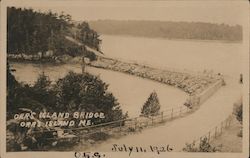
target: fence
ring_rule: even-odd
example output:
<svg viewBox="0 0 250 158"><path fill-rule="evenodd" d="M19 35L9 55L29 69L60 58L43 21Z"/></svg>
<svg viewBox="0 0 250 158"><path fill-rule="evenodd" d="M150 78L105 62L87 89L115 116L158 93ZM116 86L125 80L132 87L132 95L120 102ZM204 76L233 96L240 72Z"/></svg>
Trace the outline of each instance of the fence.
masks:
<svg viewBox="0 0 250 158"><path fill-rule="evenodd" d="M192 112L196 110L195 108L191 108L184 106L179 106L177 107L172 107L160 112L161 113L156 116L150 117L139 117L128 119L123 119L115 121L100 124L89 126L73 128L66 129L62 129L60 128L56 130L56 129L46 131L42 131L43 132L64 131L73 131L75 132L77 137L82 138L86 137L93 134L103 132L110 135L117 134L126 133L130 133L138 131L141 131L143 128L156 126L158 124L166 122L172 120L176 118L181 117L188 113ZM204 102L206 100L202 98L207 98L213 94L214 92L220 88L222 84L220 80L214 84L206 91L197 97L195 98L197 98L201 97ZM213 136L213 132L212 134L211 130L208 136L209 140ZM215 138L218 134L218 131L215 131ZM42 132L40 131L33 131L33 133L37 133ZM216 127L216 130L218 130L219 127ZM210 93L208 94L205 93Z"/></svg>
<svg viewBox="0 0 250 158"><path fill-rule="evenodd" d="M209 88L198 95L200 102L200 104L204 103L207 99L213 95L223 84L223 80L218 80L218 81L209 87Z"/></svg>
<svg viewBox="0 0 250 158"><path fill-rule="evenodd" d="M222 80L224 79L221 79L219 80L210 86L205 90L202 92L198 94L192 95L194 96L190 96L189 101L191 104L192 105L200 105L206 101L210 97L222 86L224 81Z"/></svg>
<svg viewBox="0 0 250 158"><path fill-rule="evenodd" d="M180 106L178 107L170 108L163 111L159 114L157 116L149 117L138 117L130 119L123 119L115 121L100 124L89 126L73 128L65 129L60 129L62 128L43 131L33 131L33 133L45 132L62 131L71 131L75 132L77 137L82 138L86 137L86 139L88 139L87 135L88 136L93 134L102 132L110 135L117 134L134 132L139 131L144 128L157 125L158 124L163 123L167 121L172 120L176 118L181 117L188 113L193 111L197 109L195 108L191 109L191 108L184 106ZM217 80L215 83L210 86L206 90L199 94L194 95L189 98L191 103L195 101L195 105L200 104L204 102L214 93L222 86L222 80ZM160 77L160 80L158 75L155 79L155 77L156 76L152 75L151 79L156 80L162 82ZM212 135L210 131L209 136L209 140ZM217 135L217 131L215 131L215 136ZM121 70L124 71L126 70Z"/></svg>
<svg viewBox="0 0 250 158"><path fill-rule="evenodd" d="M176 107L170 108L160 112L161 113L157 115L152 117L139 117L128 119L123 119L115 121L100 124L89 126L74 128L65 129L61 129L61 128L57 129L38 131L33 131L33 133L61 131L66 131L64 132L70 131L74 131L77 137L82 138L86 137L93 134L102 132L111 135L115 134L128 133L132 133L137 131L141 131L144 128L148 127L152 127L165 122L170 121L179 117L181 117L188 113L192 111L193 110L185 106L178 106L180 107Z"/></svg>
<svg viewBox="0 0 250 158"><path fill-rule="evenodd" d="M196 139L192 142L194 145L194 147L198 147L198 149L201 145L203 140L206 139L207 141L207 143L209 143L213 140L222 135L222 134L225 130L226 129L231 126L231 122L233 118L233 116L231 115L229 116L225 119L225 120L221 122L216 126L210 130L205 134Z"/></svg>

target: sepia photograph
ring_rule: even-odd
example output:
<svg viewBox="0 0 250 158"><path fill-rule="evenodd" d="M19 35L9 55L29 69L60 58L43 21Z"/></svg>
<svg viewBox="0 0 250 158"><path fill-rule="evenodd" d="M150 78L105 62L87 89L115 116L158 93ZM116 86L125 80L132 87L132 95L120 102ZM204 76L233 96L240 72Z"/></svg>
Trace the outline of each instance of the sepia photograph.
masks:
<svg viewBox="0 0 250 158"><path fill-rule="evenodd" d="M32 1L3 1L1 8L1 71L1 106L1 157L15 157L21 154L27 154L32 158L36 153L47 154L49 158L57 156L77 158L144 157L170 157L174 156L191 157L199 156L212 157L248 157L249 153L249 24L249 10L247 1L118 1L56 1L52 2Z"/></svg>

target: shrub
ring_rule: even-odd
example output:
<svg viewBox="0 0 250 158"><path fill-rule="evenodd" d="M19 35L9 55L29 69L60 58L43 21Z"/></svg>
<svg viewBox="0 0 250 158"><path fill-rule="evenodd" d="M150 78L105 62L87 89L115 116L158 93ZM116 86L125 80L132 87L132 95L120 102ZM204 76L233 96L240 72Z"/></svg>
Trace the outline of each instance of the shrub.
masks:
<svg viewBox="0 0 250 158"><path fill-rule="evenodd" d="M237 134L238 137L243 137L243 132L241 128Z"/></svg>
<svg viewBox="0 0 250 158"><path fill-rule="evenodd" d="M129 132L136 132L136 129L134 127L130 127L126 130Z"/></svg>
<svg viewBox="0 0 250 158"><path fill-rule="evenodd" d="M235 115L237 120L242 124L242 113L243 115L242 109L243 107L242 100L238 101L240 102L234 103L233 115L234 114Z"/></svg>
<svg viewBox="0 0 250 158"><path fill-rule="evenodd" d="M141 111L141 115L144 116L148 117L151 116L155 116L159 114L160 108L159 100L156 92L155 91L151 93L148 99L144 105L143 106Z"/></svg>
<svg viewBox="0 0 250 158"><path fill-rule="evenodd" d="M109 137L110 139L110 135L104 132L95 132L97 133L90 134L88 138L89 139L96 141L103 141L108 139Z"/></svg>
<svg viewBox="0 0 250 158"><path fill-rule="evenodd" d="M199 147L194 146L196 145L195 142L194 142L190 144L186 144L186 147L183 148L183 151L190 152L215 152L220 151L219 147L213 147L208 141L207 137L204 137L201 141Z"/></svg>

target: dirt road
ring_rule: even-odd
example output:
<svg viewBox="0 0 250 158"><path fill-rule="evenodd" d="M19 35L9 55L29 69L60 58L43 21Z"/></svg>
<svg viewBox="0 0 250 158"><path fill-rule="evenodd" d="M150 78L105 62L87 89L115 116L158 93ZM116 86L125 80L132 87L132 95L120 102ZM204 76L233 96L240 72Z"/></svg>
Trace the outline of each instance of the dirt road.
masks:
<svg viewBox="0 0 250 158"><path fill-rule="evenodd" d="M104 151L110 151L114 144L132 146L136 146L148 148L150 144L151 145L161 146L165 146L169 144L175 151L180 151L184 147L186 142L191 142L196 139L203 135L222 121L229 115L232 113L233 108L233 104L236 100L240 98L241 92L241 86L236 80L230 79L226 79L227 85L221 88L210 98L204 103L201 106L197 111L187 116L167 123L161 126L158 126L154 128L146 129L139 133L125 136L119 139L111 139L99 145L93 146L93 150Z"/></svg>

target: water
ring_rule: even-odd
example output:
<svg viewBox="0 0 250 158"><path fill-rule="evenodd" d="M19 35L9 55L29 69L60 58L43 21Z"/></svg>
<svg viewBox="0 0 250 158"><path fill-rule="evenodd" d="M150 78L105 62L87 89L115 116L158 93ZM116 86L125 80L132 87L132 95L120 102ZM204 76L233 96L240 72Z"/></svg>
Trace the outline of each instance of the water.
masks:
<svg viewBox="0 0 250 158"><path fill-rule="evenodd" d="M241 68L241 63L243 52L243 47L242 43L228 43L222 42L204 41L174 40L170 40L159 38L147 38L124 36L120 36L102 35L101 37L103 40L102 45L102 49L105 55L115 58L123 59L132 61L136 61L159 67L181 70L185 69L191 71L195 71L212 70L217 73L219 72L225 74L223 75L235 76L235 75L239 76Z"/></svg>
<svg viewBox="0 0 250 158"><path fill-rule="evenodd" d="M102 46L102 50L105 54L107 56L124 60L135 61L156 67L167 68L190 71L203 71L204 69L211 70L222 73L229 77L239 77L242 49L242 44L238 43L227 43L211 42L171 40L151 38L146 38L104 35L100 37L103 39ZM95 75L99 75L105 82L109 84L109 91L111 91L118 100L123 110L128 112L130 117L135 117L139 115L142 106L151 92L156 91L158 95L163 110L170 107L181 106L185 101L187 97L185 93L178 89L152 81L121 73L100 69L88 67L87 71ZM34 83L40 73L43 71L54 81L65 76L69 70L81 73L80 65L72 64L66 64L58 66L52 65L37 65L33 64L13 63L13 67L17 70L14 74L18 80L28 83Z"/></svg>
<svg viewBox="0 0 250 158"><path fill-rule="evenodd" d="M121 107L125 113L127 110L130 117L138 117L140 113L142 107L151 93L156 90L160 101L162 111L173 107L182 106L185 101L187 97L187 94L180 90L160 83L149 80L117 72L106 70L89 67L87 67L86 71L92 74L99 76L105 82L109 85L108 90L114 94L121 106ZM52 81L55 81L64 76L70 71L81 73L81 69L80 65L72 64L66 64L58 66L44 65L29 64L17 63L11 63L12 67L17 70L14 74L17 80L27 83L32 84L36 81L37 77L44 71L45 74L49 76Z"/></svg>

